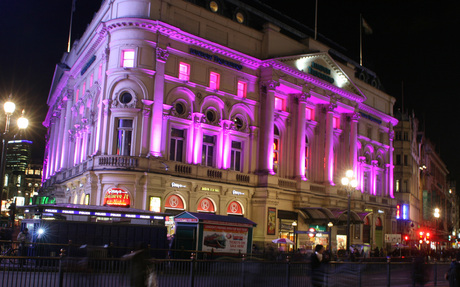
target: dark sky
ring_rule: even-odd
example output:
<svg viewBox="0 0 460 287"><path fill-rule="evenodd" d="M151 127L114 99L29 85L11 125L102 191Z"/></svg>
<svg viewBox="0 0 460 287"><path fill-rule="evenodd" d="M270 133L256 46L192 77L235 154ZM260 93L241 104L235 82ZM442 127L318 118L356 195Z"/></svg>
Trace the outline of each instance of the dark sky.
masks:
<svg viewBox="0 0 460 287"><path fill-rule="evenodd" d="M457 148L460 139L458 123L457 84L460 73L456 67L460 61L458 46L454 44L460 25L460 1L392 0L318 0L318 32L331 39L343 47L342 53L359 63L359 18L361 13L373 30L373 34L365 36L363 40L363 65L377 73L387 93L396 98L396 106L401 108L403 101L405 110L414 111L416 115L424 124L427 135L433 141L454 178L460 178L459 155ZM2 102L11 92L19 110L25 108L31 124L29 131L31 137L36 143L34 150L34 157L42 159L45 130L42 125L47 109L46 101L55 65L66 51L70 18L71 0L0 0L0 98ZM287 14L314 29L315 9L315 0L293 1L266 0L262 1ZM76 11L74 15L73 39L79 38L82 34L100 5L101 0L77 0ZM2 115L0 122L3 130L4 120Z"/></svg>

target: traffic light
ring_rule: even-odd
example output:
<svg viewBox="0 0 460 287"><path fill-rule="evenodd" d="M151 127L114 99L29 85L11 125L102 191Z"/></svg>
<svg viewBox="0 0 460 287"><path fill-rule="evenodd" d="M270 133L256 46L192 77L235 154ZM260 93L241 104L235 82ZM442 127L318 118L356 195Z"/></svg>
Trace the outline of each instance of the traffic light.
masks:
<svg viewBox="0 0 460 287"><path fill-rule="evenodd" d="M404 237L404 241L407 241L405 242L409 241L409 236L408 235L404 235L403 239Z"/></svg>
<svg viewBox="0 0 460 287"><path fill-rule="evenodd" d="M428 231L426 234L426 240L429 241L430 239L430 234Z"/></svg>
<svg viewBox="0 0 460 287"><path fill-rule="evenodd" d="M425 232L421 231L419 233L419 239L422 240L424 239L424 233Z"/></svg>

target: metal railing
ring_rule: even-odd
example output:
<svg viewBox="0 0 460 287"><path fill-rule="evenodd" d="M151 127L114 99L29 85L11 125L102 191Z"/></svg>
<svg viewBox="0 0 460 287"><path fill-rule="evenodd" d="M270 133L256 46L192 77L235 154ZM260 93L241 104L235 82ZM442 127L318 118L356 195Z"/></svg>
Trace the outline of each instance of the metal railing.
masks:
<svg viewBox="0 0 460 287"><path fill-rule="evenodd" d="M185 287L216 286L220 287L249 286L260 286L267 287L274 286L297 287L311 286L311 275L310 264L307 257L297 258L288 256L274 261L238 253L235 257L211 253L195 253L188 250L178 250L168 253L164 250L145 249L143 252L120 248L117 253L126 254L117 258L105 247L96 246L76 249L70 242L66 245L61 245L61 253L28 253L34 256L0 256L0 287L19 286L96 286L100 287L111 286L137 286L139 280L143 281L149 279L157 285L146 285L144 286ZM358 262L332 261L323 265L321 276L324 286L355 286L359 287L370 286L374 287L399 286L419 286L426 283L430 286L448 286L448 281L444 279L444 274L448 271L450 262L432 262L426 263L422 261L400 262L403 258L379 258L380 262L362 261ZM57 246L43 244L30 249L54 250ZM185 259L169 259L167 254L183 258Z"/></svg>

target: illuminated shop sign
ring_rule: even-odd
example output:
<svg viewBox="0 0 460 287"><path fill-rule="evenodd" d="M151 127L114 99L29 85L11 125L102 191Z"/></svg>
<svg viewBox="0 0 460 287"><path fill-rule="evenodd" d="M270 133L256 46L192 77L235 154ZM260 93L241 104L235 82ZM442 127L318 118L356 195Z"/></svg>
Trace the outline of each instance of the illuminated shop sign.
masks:
<svg viewBox="0 0 460 287"><path fill-rule="evenodd" d="M66 214L81 215L91 216L112 217L127 218L148 219L163 220L164 216L153 215L131 214L126 214L109 212L91 211L87 211L75 210L67 209L63 210L59 209L44 209L44 213L49 213L53 214L58 213ZM27 213L30 210L26 210Z"/></svg>
<svg viewBox="0 0 460 287"><path fill-rule="evenodd" d="M243 66L239 64L223 59L215 55L208 54L198 50L191 48L190 49L190 54L197 56L204 59L218 63L218 64L222 65L238 70L242 70Z"/></svg>
<svg viewBox="0 0 460 287"><path fill-rule="evenodd" d="M330 76L331 74L331 70L317 63L313 62L312 61L311 66L308 67L308 73L312 75L328 82L332 84L334 83L334 79Z"/></svg>
<svg viewBox="0 0 460 287"><path fill-rule="evenodd" d="M383 121L379 119L367 114L363 113L364 112L359 112L362 117L374 122L378 124L381 124L382 122Z"/></svg>
<svg viewBox="0 0 460 287"><path fill-rule="evenodd" d="M130 200L129 193L126 191L122 189L118 188L112 188L108 189L104 197L103 205L106 206L129 207L130 207Z"/></svg>
<svg viewBox="0 0 460 287"><path fill-rule="evenodd" d="M205 187L201 187L201 190L204 191L220 192L221 191L217 188Z"/></svg>
<svg viewBox="0 0 460 287"><path fill-rule="evenodd" d="M408 204L398 204L396 207L396 219L408 220L409 218L409 208Z"/></svg>
<svg viewBox="0 0 460 287"><path fill-rule="evenodd" d="M173 182L171 183L171 187L180 188L186 188L186 185L181 184Z"/></svg>
<svg viewBox="0 0 460 287"><path fill-rule="evenodd" d="M245 193L244 192L236 191L238 190L233 190L232 193L234 195L245 195Z"/></svg>

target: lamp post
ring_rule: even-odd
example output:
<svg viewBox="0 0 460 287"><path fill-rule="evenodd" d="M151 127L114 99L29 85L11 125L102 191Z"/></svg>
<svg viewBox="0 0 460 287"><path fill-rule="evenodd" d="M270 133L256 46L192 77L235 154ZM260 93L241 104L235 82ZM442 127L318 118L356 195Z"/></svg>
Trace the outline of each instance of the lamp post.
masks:
<svg viewBox="0 0 460 287"><path fill-rule="evenodd" d="M8 100L4 104L4 110L6 118L5 123L5 128L2 134L2 149L0 163L0 187L2 191L2 199L10 199L8 192L5 197L3 193L5 175L6 163L7 146L9 141L11 137L10 128L11 117L13 116L16 106L11 100L11 94ZM28 120L24 116L24 111L22 111L22 116L18 119L17 123L19 130L27 128L28 124ZM12 225L14 229L14 222L13 220Z"/></svg>
<svg viewBox="0 0 460 287"><path fill-rule="evenodd" d="M294 245L294 251L293 249L294 253L297 249L297 229L296 231L297 227L297 221L293 221L292 223L293 229L294 235L293 233Z"/></svg>
<svg viewBox="0 0 460 287"><path fill-rule="evenodd" d="M330 221L327 225L329 229L329 253L332 259L332 231L333 223L331 222Z"/></svg>
<svg viewBox="0 0 460 287"><path fill-rule="evenodd" d="M438 231L438 220L440 216L440 210L439 208L435 208L434 211L434 217L436 218L435 225L435 232L436 236L435 247L436 253L438 250L438 238L439 240Z"/></svg>
<svg viewBox="0 0 460 287"><path fill-rule="evenodd" d="M349 252L350 242L350 208L351 196L354 191L355 191L358 184L357 180L354 177L353 170L347 170L345 174L345 178L344 176L341 181L342 185L343 186L347 193L348 200L347 217L346 241L346 252Z"/></svg>

